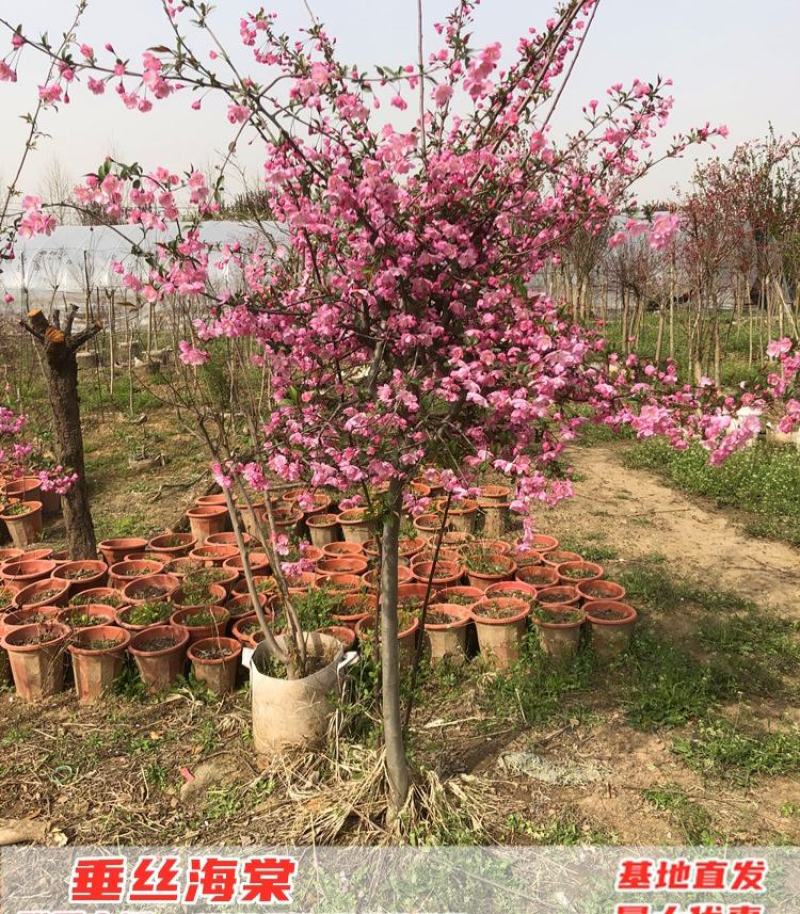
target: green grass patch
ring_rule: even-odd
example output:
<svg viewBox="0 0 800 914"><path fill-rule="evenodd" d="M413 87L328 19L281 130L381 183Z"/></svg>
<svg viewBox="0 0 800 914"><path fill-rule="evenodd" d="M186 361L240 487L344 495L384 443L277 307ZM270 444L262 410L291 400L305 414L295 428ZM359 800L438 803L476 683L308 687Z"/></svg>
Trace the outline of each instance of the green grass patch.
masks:
<svg viewBox="0 0 800 914"><path fill-rule="evenodd" d="M639 443L625 452L624 461L627 466L655 471L679 488L688 493L714 499L719 506L736 508L754 515L747 523L748 531L757 535L786 540L794 545L800 544L800 454L794 449L774 446L760 442L733 455L720 467L709 465L707 452L699 445L694 445L683 451L675 451L663 439L650 439Z"/></svg>
<svg viewBox="0 0 800 914"><path fill-rule="evenodd" d="M691 799L679 786L669 784L659 787L649 788L642 790L642 796L656 811L668 813L671 823L679 829L687 844L694 846L716 844L720 836L712 827L712 817L704 807Z"/></svg>
<svg viewBox="0 0 800 914"><path fill-rule="evenodd" d="M757 775L794 775L800 772L800 730L778 731L769 731L762 728L746 731L722 718L710 717L699 722L694 732L690 736L676 738L673 743L673 749L692 769L704 774L719 777L726 777L739 782L748 783Z"/></svg>

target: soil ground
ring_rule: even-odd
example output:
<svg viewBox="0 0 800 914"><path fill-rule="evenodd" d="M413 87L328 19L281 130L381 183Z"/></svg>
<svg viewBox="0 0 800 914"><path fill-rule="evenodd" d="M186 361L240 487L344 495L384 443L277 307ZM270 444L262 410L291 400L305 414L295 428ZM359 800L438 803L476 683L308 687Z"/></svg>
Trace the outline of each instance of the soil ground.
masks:
<svg viewBox="0 0 800 914"><path fill-rule="evenodd" d="M585 655L570 669L554 668L532 647L525 664L506 677L478 663L426 672L411 729L411 752L430 811L407 817L403 839L423 843L495 842L571 844L800 843L800 712L800 650L797 552L789 546L745 537L731 515L675 492L646 472L624 468L617 445L575 449L576 498L543 515L541 528L606 567L608 578L622 580L641 617L635 646L627 658L607 669ZM247 688L220 702L185 684L160 700L148 699L131 684L96 708L80 709L69 692L41 707L26 706L10 691L0 692L0 819L34 819L43 826L45 842L145 844L388 841L372 768L380 756L342 736L327 756L263 763L251 751ZM132 475L121 442L136 443L137 427L113 414L88 420L87 433L96 514L102 536L154 532L176 522L191 499L208 483L198 469L203 463L190 440L155 410L149 422L151 444L167 452L167 465Z"/></svg>

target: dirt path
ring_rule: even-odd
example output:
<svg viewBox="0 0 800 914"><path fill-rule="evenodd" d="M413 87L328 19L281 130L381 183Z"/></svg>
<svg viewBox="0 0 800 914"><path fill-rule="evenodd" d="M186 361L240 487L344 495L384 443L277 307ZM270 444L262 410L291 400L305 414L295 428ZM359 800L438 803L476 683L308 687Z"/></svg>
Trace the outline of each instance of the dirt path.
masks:
<svg viewBox="0 0 800 914"><path fill-rule="evenodd" d="M789 545L748 537L725 511L707 507L662 483L651 473L622 466L617 447L595 447L577 450L572 454L577 473L576 497L565 502L542 518L546 531L577 539L601 531L604 543L615 548L624 559L635 560L654 553L660 553L677 571L705 582L710 588L734 591L759 603L772 605L800 616L800 553Z"/></svg>

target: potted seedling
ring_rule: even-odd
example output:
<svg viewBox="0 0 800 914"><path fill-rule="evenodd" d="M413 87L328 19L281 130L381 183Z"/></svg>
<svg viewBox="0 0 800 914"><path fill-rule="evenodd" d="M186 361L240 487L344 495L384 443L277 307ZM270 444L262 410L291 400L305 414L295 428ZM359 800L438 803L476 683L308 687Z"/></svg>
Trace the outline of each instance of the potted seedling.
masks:
<svg viewBox="0 0 800 914"><path fill-rule="evenodd" d="M467 626L470 620L470 609L462 605L443 603L432 603L426 611L424 631L425 647L429 651L431 662L440 662L446 658L455 663L463 663L466 659L466 644Z"/></svg>
<svg viewBox="0 0 800 914"><path fill-rule="evenodd" d="M0 643L0 647L7 651L16 690L20 697L27 701L36 701L56 694L63 689L65 666L64 662L66 642L71 630L57 622L48 621L23 626L6 632Z"/></svg>
<svg viewBox="0 0 800 914"><path fill-rule="evenodd" d="M133 657L139 670L142 680L149 691L156 692L166 689L184 672L186 653L190 638L189 631L185 628L173 625L155 625L137 633L131 639L128 650Z"/></svg>
<svg viewBox="0 0 800 914"><path fill-rule="evenodd" d="M471 613L476 626L480 651L488 662L501 669L509 667L519 658L522 640L525 634L528 616L531 608L529 603L524 600L506 597L485 597L472 606Z"/></svg>
<svg viewBox="0 0 800 914"><path fill-rule="evenodd" d="M536 606L532 615L539 632L539 640L543 650L559 661L565 661L575 656L579 647L581 628L585 618L583 610L575 606L553 604Z"/></svg>
<svg viewBox="0 0 800 914"><path fill-rule="evenodd" d="M98 624L73 633L68 648L71 656L76 691L80 703L91 703L100 699L121 673L125 664L125 652L131 639L130 632L116 626Z"/></svg>
<svg viewBox="0 0 800 914"><path fill-rule="evenodd" d="M38 541L42 531L42 503L38 501L21 501L23 502L8 503L3 507L0 517L5 523L14 544L17 548L23 548Z"/></svg>
<svg viewBox="0 0 800 914"><path fill-rule="evenodd" d="M191 643L188 649L188 658L191 662L194 675L197 680L207 686L209 690L218 695L224 695L234 691L239 663L243 647L236 639L216 636Z"/></svg>
<svg viewBox="0 0 800 914"><path fill-rule="evenodd" d="M485 590L491 585L498 582L511 579L518 568L512 558L479 545L472 545L465 548L463 553L469 584L481 590Z"/></svg>
<svg viewBox="0 0 800 914"><path fill-rule="evenodd" d="M165 600L150 600L130 606L123 606L116 611L116 619L119 626L134 634L154 626L166 624L175 607Z"/></svg>
<svg viewBox="0 0 800 914"><path fill-rule="evenodd" d="M629 646L637 619L636 610L628 604L613 600L600 600L585 603L584 610L591 629L591 636L593 648L597 656L604 660L612 660L621 655Z"/></svg>

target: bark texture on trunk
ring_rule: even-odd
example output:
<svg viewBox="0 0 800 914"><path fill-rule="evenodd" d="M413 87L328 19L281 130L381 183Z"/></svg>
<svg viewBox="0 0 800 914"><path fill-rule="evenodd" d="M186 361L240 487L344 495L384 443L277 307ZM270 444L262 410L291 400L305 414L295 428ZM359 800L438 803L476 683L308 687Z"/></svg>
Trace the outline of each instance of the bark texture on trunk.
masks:
<svg viewBox="0 0 800 914"><path fill-rule="evenodd" d="M390 502L392 507L383 522L380 611L382 691L382 707L388 778L392 804L395 811L400 810L405 802L409 788L409 772L404 750L400 692L397 598L399 533L400 527L399 494L391 490Z"/></svg>
<svg viewBox="0 0 800 914"><path fill-rule="evenodd" d="M71 330L77 308L73 308L67 315L63 331L57 315L52 324L38 308L28 313L28 322L21 323L37 340L42 349L44 366L52 415L58 462L63 466L65 472L75 472L79 478L62 498L68 553L71 559L95 558L97 554L96 540L89 501L85 469L78 386L78 370L75 352L101 330L100 325L95 325L73 336Z"/></svg>

